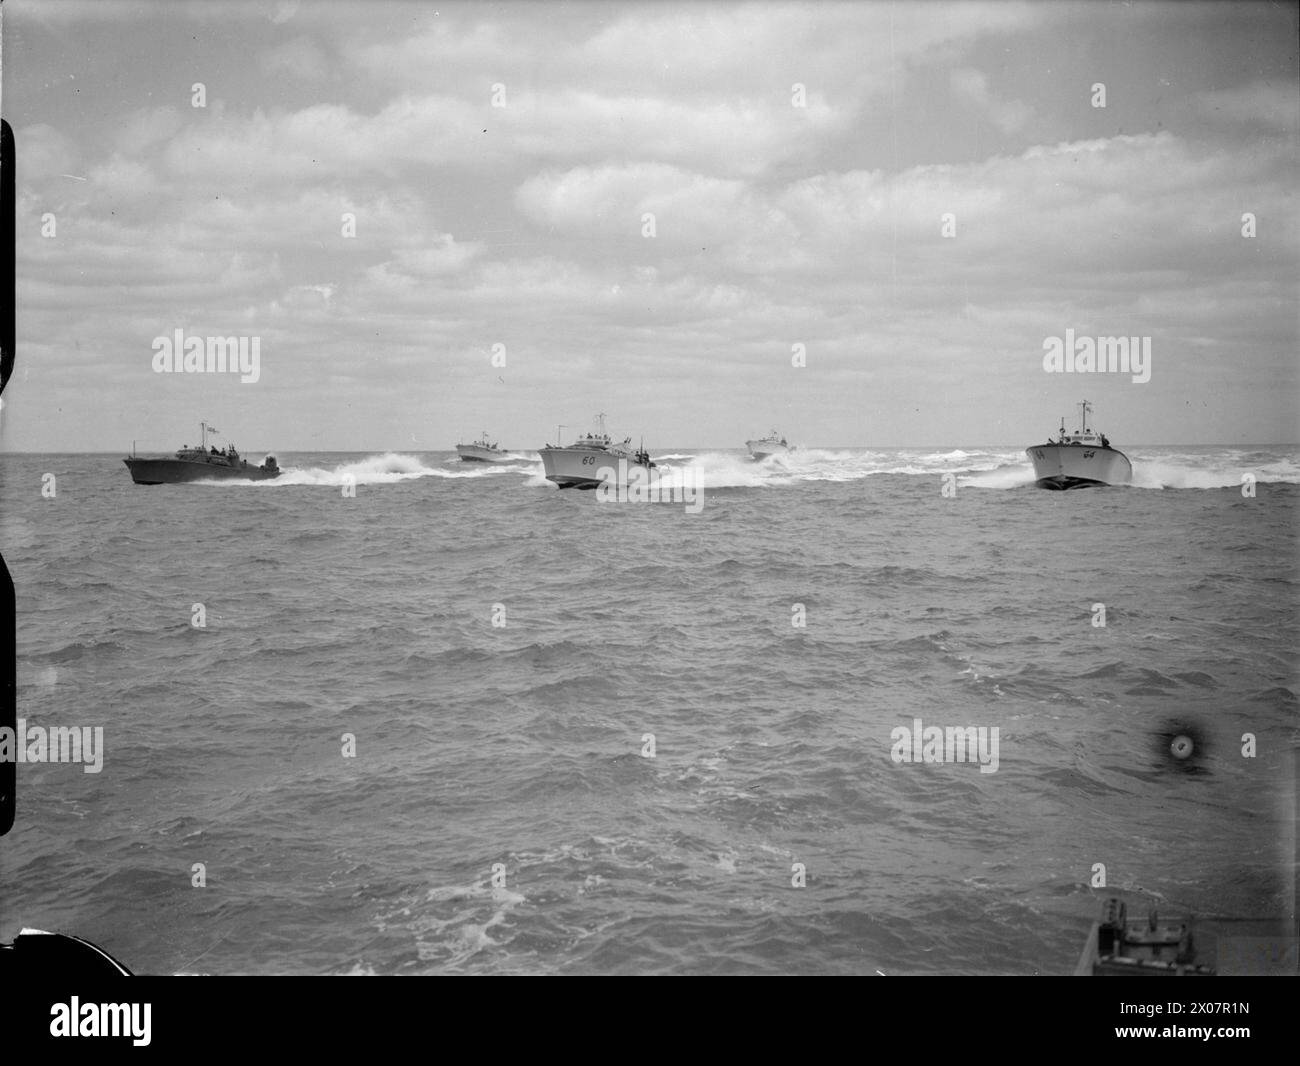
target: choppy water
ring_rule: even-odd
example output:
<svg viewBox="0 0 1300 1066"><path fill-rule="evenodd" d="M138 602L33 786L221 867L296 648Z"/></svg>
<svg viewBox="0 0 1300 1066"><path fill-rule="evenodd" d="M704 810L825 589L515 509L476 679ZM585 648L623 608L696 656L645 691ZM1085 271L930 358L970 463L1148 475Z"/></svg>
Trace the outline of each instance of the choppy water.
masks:
<svg viewBox="0 0 1300 1066"><path fill-rule="evenodd" d="M0 460L0 543L18 588L20 714L31 724L104 726L105 764L97 776L72 765L21 766L19 824L0 844L0 939L25 926L62 929L94 939L137 971L233 973L619 972L1069 973L1102 893L1088 886L1095 863L1105 863L1110 888L1208 916L1291 915L1294 901L1298 452L1294 449L1133 449L1136 488L1038 492L1020 451L808 451L756 465L733 453L671 454L667 465L702 470L705 507L601 503L590 493L554 491L533 460L491 469L433 455L280 455L286 475L275 483L136 488L115 455L8 456ZM925 724L999 727L999 769L892 762L890 731L919 717ZM1195 756L1183 763L1167 754L1172 732L1194 736ZM206 864L207 888L191 888L192 864ZM1258 736L1257 758L1240 756L1245 732ZM956 496L941 495L943 473L958 473ZM341 757L342 734L356 735L357 757ZM1241 473L1258 477L1256 497L1242 496ZM43 473L56 475L56 497L41 497ZM792 887L794 863L806 866L807 887ZM206 629L191 625L194 603L205 605Z"/></svg>

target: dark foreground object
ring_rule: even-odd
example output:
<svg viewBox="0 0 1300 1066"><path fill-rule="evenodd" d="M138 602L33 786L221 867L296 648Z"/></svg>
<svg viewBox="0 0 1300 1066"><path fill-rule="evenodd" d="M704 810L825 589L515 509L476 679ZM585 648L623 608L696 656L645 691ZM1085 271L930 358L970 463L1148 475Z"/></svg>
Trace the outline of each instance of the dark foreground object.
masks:
<svg viewBox="0 0 1300 1066"><path fill-rule="evenodd" d="M1076 975L1213 975L1213 969L1197 964L1190 917L1159 918L1154 908L1146 919L1128 920L1125 902L1111 896L1104 902L1102 917L1093 927L1076 971Z"/></svg>
<svg viewBox="0 0 1300 1066"><path fill-rule="evenodd" d="M1214 918L1194 920L1190 915L1161 916L1153 909L1143 918L1130 918L1124 900L1109 896L1103 903L1101 919L1093 925L1075 971L1076 976L1280 976L1297 974L1300 943L1293 925L1286 920Z"/></svg>
<svg viewBox="0 0 1300 1066"><path fill-rule="evenodd" d="M0 944L0 975L17 981L54 980L132 976L129 970L96 945L78 937L35 930L23 930L11 944Z"/></svg>

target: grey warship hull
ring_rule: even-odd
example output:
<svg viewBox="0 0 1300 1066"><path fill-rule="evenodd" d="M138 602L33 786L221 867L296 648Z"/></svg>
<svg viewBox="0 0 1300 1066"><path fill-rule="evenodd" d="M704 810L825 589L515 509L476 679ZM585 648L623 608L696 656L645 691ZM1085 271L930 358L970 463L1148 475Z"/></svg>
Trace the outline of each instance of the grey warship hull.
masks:
<svg viewBox="0 0 1300 1066"><path fill-rule="evenodd" d="M1025 451L1034 467L1036 484L1040 488L1055 490L1066 490L1098 486L1128 486L1133 478L1130 460L1121 452L1107 446L1082 447L1078 445L1045 444L1031 447Z"/></svg>
<svg viewBox="0 0 1300 1066"><path fill-rule="evenodd" d="M469 445L457 444L456 449L461 460L467 462L504 463L513 461L512 453L504 452L496 448L485 448L475 445Z"/></svg>
<svg viewBox="0 0 1300 1066"><path fill-rule="evenodd" d="M222 463L170 458L125 458L124 462L127 466L135 483L144 485L171 484L215 480L268 480L279 476L280 470L254 466L242 460L234 465Z"/></svg>

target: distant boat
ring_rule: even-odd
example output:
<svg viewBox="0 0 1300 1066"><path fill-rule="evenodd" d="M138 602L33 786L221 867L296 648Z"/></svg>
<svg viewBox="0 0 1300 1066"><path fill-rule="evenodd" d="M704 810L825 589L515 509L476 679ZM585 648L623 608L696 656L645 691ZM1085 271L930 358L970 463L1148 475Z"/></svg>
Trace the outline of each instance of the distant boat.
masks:
<svg viewBox="0 0 1300 1066"><path fill-rule="evenodd" d="M133 455L123 460L136 484L152 485L214 480L263 480L277 478L281 472L273 455L267 455L261 466L255 466L242 459L232 443L219 450L214 446L208 448L206 434L217 430L201 422L201 445L196 447L186 446L177 451L174 458L144 458Z"/></svg>
<svg viewBox="0 0 1300 1066"><path fill-rule="evenodd" d="M633 449L630 436L621 442L614 442L605 430L603 413L599 418L600 428L598 433L587 433L568 446L548 444L539 451L543 462L545 477L562 488L594 489L610 478L600 476L600 470L609 470L616 478L620 470L620 460L626 464L625 470L637 465L649 470L656 466L644 449Z"/></svg>
<svg viewBox="0 0 1300 1066"><path fill-rule="evenodd" d="M457 444L456 449L461 459L468 462L506 462L511 461L512 457L510 453L501 449L498 444L490 441L486 430L483 430L481 438L470 444Z"/></svg>
<svg viewBox="0 0 1300 1066"><path fill-rule="evenodd" d="M761 460L773 455L784 455L794 450L775 428L765 438L746 441L750 456L756 460Z"/></svg>
<svg viewBox="0 0 1300 1066"><path fill-rule="evenodd" d="M1101 485L1128 486L1132 479L1131 463L1123 453L1111 447L1105 435L1093 431L1088 424L1088 416L1092 410L1091 404L1085 400L1080 403L1080 426L1077 432L1067 433L1063 417L1057 440L1029 447L1026 452L1034 467L1037 486L1044 489L1065 490Z"/></svg>

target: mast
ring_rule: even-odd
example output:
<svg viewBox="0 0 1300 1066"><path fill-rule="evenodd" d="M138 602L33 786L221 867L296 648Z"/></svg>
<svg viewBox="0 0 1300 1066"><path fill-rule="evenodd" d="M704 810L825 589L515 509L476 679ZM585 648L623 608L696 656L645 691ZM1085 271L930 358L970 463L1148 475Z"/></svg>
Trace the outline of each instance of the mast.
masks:
<svg viewBox="0 0 1300 1066"><path fill-rule="evenodd" d="M1086 434L1089 432L1087 421L1087 415L1091 410L1091 406L1089 402L1085 400L1079 404L1081 411L1081 433Z"/></svg>

